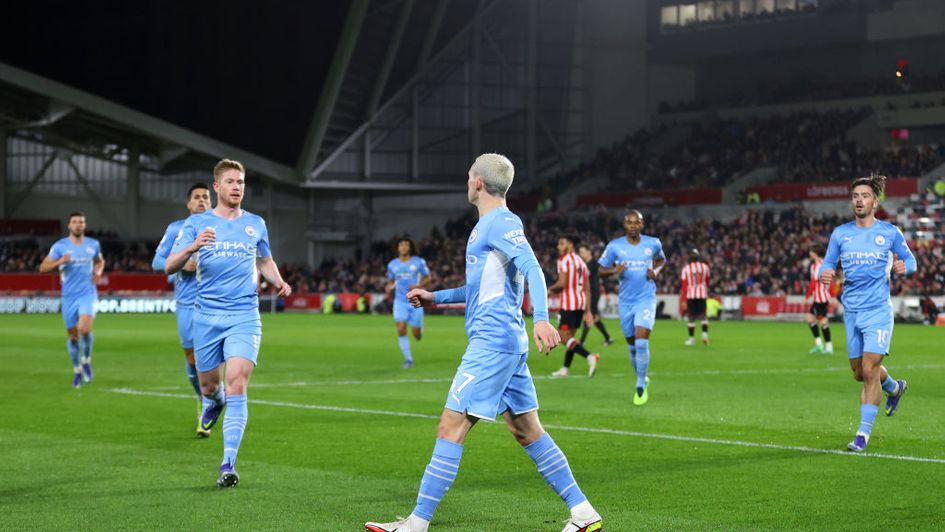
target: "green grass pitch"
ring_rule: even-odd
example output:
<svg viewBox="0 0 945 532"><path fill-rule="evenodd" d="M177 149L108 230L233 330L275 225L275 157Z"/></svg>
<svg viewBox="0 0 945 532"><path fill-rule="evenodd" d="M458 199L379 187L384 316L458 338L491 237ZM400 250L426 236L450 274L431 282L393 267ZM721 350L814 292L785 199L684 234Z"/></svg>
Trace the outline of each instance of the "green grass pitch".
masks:
<svg viewBox="0 0 945 532"><path fill-rule="evenodd" d="M403 371L390 316L265 315L260 363L249 387L249 421L238 464L242 484L226 491L214 487L222 449L219 424L209 441L194 438L197 401L186 380L172 315L100 315L95 325L94 382L77 391L70 388L71 374L59 315L0 317L0 529L118 529L359 530L364 521L409 514L434 441L438 415L466 342L460 317L427 316L424 341L413 345L416 368ZM897 325L887 368L911 387L895 417L878 416L868 456L842 453L859 422L859 385L850 378L841 325L833 325L837 355L810 355L811 336L803 324L729 322L712 324L712 346L684 347L685 323L660 321L653 332L650 403L642 408L631 406L632 373L622 341L604 349L597 377L582 377L587 365L579 356L570 379L546 378L561 363L562 349L547 357L533 352L529 363L539 392L541 420L568 457L581 488L604 517L605 530L874 530L944 528L945 428L945 331L929 327ZM431 531L558 531L568 513L502 424L478 423L467 440L459 477L439 507ZM597 351L602 338L593 330L587 346Z"/></svg>

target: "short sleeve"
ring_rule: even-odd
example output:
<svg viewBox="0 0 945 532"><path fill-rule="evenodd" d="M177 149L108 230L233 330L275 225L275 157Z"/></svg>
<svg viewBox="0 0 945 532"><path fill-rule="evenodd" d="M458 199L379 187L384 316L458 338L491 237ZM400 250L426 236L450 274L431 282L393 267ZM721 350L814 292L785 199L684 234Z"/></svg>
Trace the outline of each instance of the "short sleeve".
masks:
<svg viewBox="0 0 945 532"><path fill-rule="evenodd" d="M419 261L419 270L422 276L429 276L430 272L426 262L424 259L420 258Z"/></svg>
<svg viewBox="0 0 945 532"><path fill-rule="evenodd" d="M612 267L614 263L615 257L615 251L612 244L608 244L605 249L603 254L598 260L598 264L603 267L608 268Z"/></svg>
<svg viewBox="0 0 945 532"><path fill-rule="evenodd" d="M267 227L264 220L260 219L261 227L260 235L257 247L257 256L261 258L269 258L272 256Z"/></svg>
<svg viewBox="0 0 945 532"><path fill-rule="evenodd" d="M61 247L57 241L51 246L49 253L49 257L54 260L58 260L62 257L63 253Z"/></svg>
<svg viewBox="0 0 945 532"><path fill-rule="evenodd" d="M653 255L654 260L664 260L666 259L660 239L654 239L655 245L655 249Z"/></svg>
<svg viewBox="0 0 945 532"><path fill-rule="evenodd" d="M95 249L96 253L95 252L95 257L99 258L103 258L103 255L101 250L101 246L100 242L96 241Z"/></svg>
<svg viewBox="0 0 945 532"><path fill-rule="evenodd" d="M825 270L835 270L837 266L837 262L839 258L839 238L837 234L839 227L832 232L830 237L825 257L821 267L821 273Z"/></svg>
<svg viewBox="0 0 945 532"><path fill-rule="evenodd" d="M395 280L395 275L393 270L392 261L387 264L387 278L391 280Z"/></svg>
<svg viewBox="0 0 945 532"><path fill-rule="evenodd" d="M174 224L170 224L167 228L163 237L159 243L155 251L155 255L166 259L174 245L177 235L174 231Z"/></svg>
<svg viewBox="0 0 945 532"><path fill-rule="evenodd" d="M185 222L179 231L174 241L171 251L171 253L178 253L184 249L196 240L197 232L193 216L190 216Z"/></svg>

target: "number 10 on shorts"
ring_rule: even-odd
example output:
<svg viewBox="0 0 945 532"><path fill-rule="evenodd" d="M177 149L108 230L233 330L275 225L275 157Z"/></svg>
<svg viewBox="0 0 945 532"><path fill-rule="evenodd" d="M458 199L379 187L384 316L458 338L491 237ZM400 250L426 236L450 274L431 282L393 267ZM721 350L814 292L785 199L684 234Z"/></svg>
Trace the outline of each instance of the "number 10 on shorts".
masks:
<svg viewBox="0 0 945 532"><path fill-rule="evenodd" d="M888 347L890 338L890 330L877 329L877 344L883 347Z"/></svg>

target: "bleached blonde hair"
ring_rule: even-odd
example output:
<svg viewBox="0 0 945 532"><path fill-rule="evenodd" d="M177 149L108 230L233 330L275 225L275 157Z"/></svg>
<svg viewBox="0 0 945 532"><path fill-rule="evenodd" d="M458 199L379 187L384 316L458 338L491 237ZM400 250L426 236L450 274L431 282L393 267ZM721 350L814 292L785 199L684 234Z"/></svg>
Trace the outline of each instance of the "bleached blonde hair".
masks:
<svg viewBox="0 0 945 532"><path fill-rule="evenodd" d="M486 153L477 157L470 170L474 176L482 178L487 192L491 195L498 197L504 198L514 179L514 167L510 160L503 155L494 153Z"/></svg>

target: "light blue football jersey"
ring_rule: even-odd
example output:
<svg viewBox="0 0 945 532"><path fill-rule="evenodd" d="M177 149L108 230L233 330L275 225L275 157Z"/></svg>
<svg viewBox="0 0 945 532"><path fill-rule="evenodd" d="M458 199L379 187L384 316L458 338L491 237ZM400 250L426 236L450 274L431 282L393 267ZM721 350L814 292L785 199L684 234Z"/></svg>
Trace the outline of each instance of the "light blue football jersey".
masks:
<svg viewBox="0 0 945 532"><path fill-rule="evenodd" d="M387 278L395 281L395 301L405 300L408 291L410 286L418 284L422 277L429 276L430 272L424 259L416 256L412 256L405 262L401 262L399 258L395 258L390 261L387 266Z"/></svg>
<svg viewBox="0 0 945 532"><path fill-rule="evenodd" d="M192 306L196 299L196 276L195 272L189 272L181 270L172 276L175 288L175 299L178 306ZM183 227L186 219L180 219L169 224L162 239L158 245L155 252L155 258L152 264L153 269L163 270L164 264L172 249L178 235Z"/></svg>
<svg viewBox="0 0 945 532"><path fill-rule="evenodd" d="M193 215L186 219L172 248L173 253L179 252L196 240L197 235L207 228L213 228L216 233L216 242L204 246L192 256L197 262L196 280L197 292L195 308L206 313L217 313L258 309L257 287L258 283L257 257L262 258L271 257L271 253L266 225L261 217L244 210L241 216L234 220L226 220L210 211Z"/></svg>
<svg viewBox="0 0 945 532"><path fill-rule="evenodd" d="M100 244L96 239L84 235L82 242L75 244L68 237L60 239L52 245L48 256L57 261L66 254L71 255L68 263L59 266L62 297L68 299L96 294L96 288L92 281L94 258L102 256Z"/></svg>
<svg viewBox="0 0 945 532"><path fill-rule="evenodd" d="M854 221L836 227L831 235L821 271L828 269L835 270L839 261L842 267L844 280L841 301L846 309L857 311L873 309L885 305L889 305L890 297L890 275L896 255L905 262L907 274L914 272L917 266L916 259L908 247L904 237L898 227L877 219L869 228L859 228Z"/></svg>
<svg viewBox="0 0 945 532"><path fill-rule="evenodd" d="M656 294L656 285L654 281L647 278L647 272L653 265L654 260L665 259L660 239L646 235L640 235L640 242L636 245L631 244L626 237L617 238L608 243L602 256L598 261L600 266L609 268L621 263L625 265L625 269L620 276L619 283L619 300L621 304L633 304L641 301L654 299Z"/></svg>
<svg viewBox="0 0 945 532"><path fill-rule="evenodd" d="M480 349L519 355L528 352L528 341L522 311L524 292L524 276L513 263L513 259L522 255L530 255L534 260L534 254L525 236L522 220L505 207L497 207L480 219L469 236L466 251L466 302L465 327L469 340L469 351Z"/></svg>

